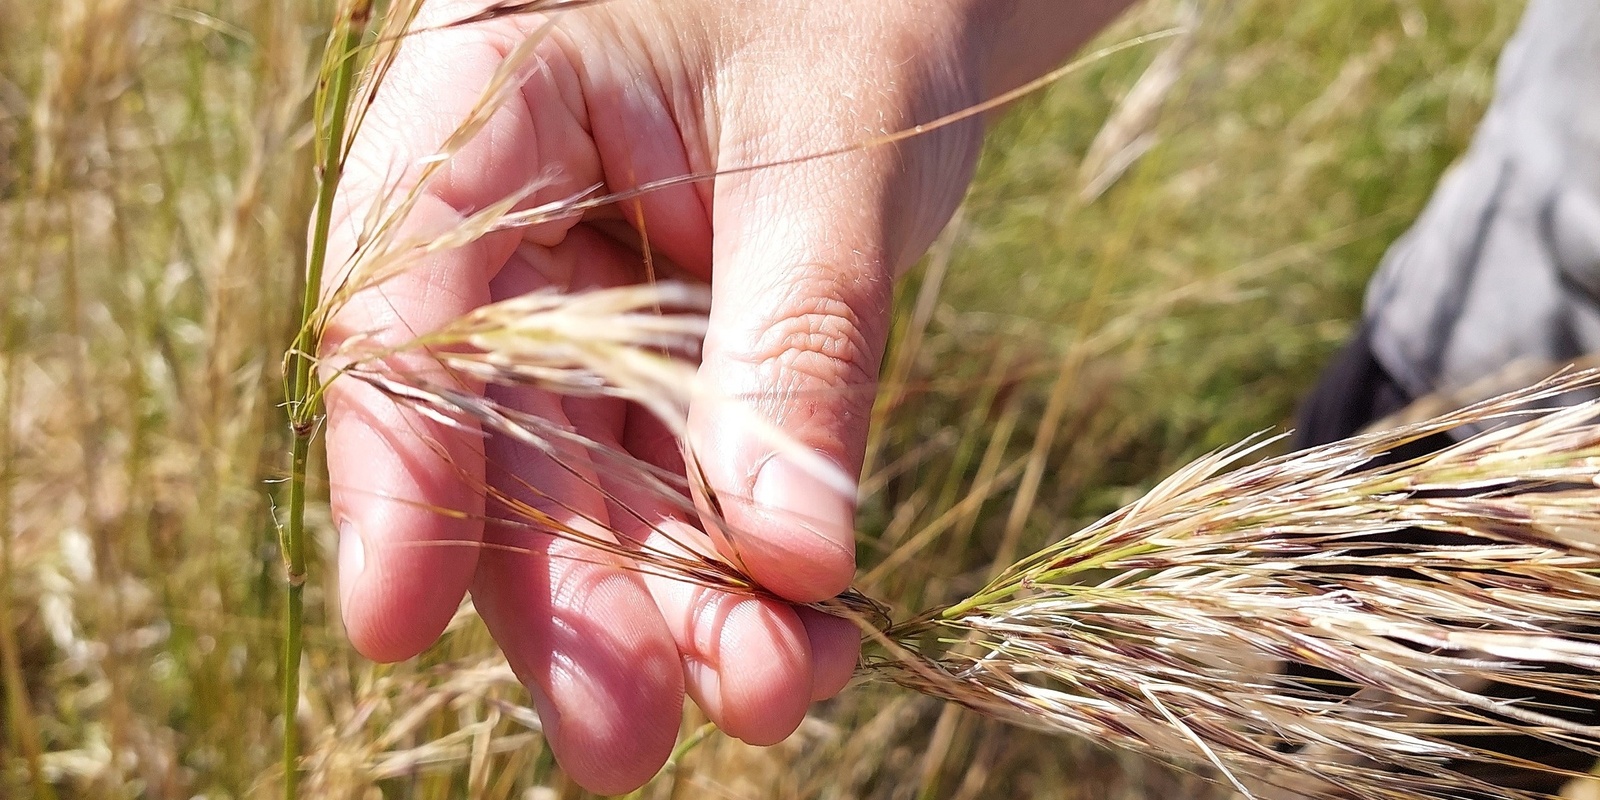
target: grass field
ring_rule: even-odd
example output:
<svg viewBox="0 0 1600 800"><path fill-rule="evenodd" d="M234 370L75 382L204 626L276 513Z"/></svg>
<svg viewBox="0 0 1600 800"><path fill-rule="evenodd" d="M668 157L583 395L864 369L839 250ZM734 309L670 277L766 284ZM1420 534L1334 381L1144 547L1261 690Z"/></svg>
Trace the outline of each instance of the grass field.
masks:
<svg viewBox="0 0 1600 800"><path fill-rule="evenodd" d="M290 338L311 190L309 95L332 4L259 0L0 0L0 543L0 678L6 694L0 797L254 797L276 793L281 583L271 498L287 464L279 365ZM926 264L904 283L861 519L862 586L904 612L962 595L999 565L1128 501L1179 463L1256 431L1286 425L1296 399L1353 326L1366 277L1470 136L1492 89L1494 57L1516 23L1521 3L1480 0L1150 0L1105 36L1105 42L1180 24L1191 32L1097 61L999 120L969 200ZM344 644L334 603L333 540L324 505L316 505L302 705L308 797L576 797L542 747L524 695L468 611L425 657L391 667L367 664ZM789 743L761 751L704 731L689 709L681 758L640 794L654 798L1121 798L1226 796L1190 774L1099 746L1016 731L890 687L864 684L821 706Z"/></svg>

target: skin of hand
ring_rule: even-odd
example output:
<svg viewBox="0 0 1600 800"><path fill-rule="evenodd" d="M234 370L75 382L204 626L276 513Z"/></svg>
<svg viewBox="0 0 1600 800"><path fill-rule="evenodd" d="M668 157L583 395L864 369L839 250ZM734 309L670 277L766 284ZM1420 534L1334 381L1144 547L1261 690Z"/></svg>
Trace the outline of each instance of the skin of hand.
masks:
<svg viewBox="0 0 1600 800"><path fill-rule="evenodd" d="M581 451L562 459L653 523L620 512L615 502L527 446L440 426L356 381L333 381L327 391L329 472L340 543L341 608L349 638L363 654L384 662L412 657L437 639L466 591L532 696L555 754L573 779L597 793L624 793L651 778L673 748L685 692L728 734L755 744L777 743L797 728L810 702L837 694L854 669L860 638L853 625L795 605L728 594L637 573L564 542L481 521L496 510L475 487L483 484L591 531L647 539L668 532L705 538L687 521L601 474ZM565 13L538 51L539 64L518 93L430 186L404 224L415 232L441 231L546 174L553 179L522 205L546 203L600 182L611 192L680 175L782 161L863 141L956 111L1026 81L1062 59L1123 8L1123 0L858 0L806 4L781 0L615 0ZM859 471L889 315L893 279L925 250L965 192L983 134L976 120L891 145L647 193L636 205L661 272L712 283L713 306L699 373L716 396L746 398L760 416L853 475ZM356 334L396 344L494 300L550 286L573 290L641 281L646 278L627 210L491 234L358 295L332 320L324 350ZM796 604L828 598L848 587L854 570L854 503L780 454L732 415L695 407L690 438L741 539L740 556L757 581ZM505 55L547 21L528 13L418 34L405 44L351 152L336 209L333 262L353 250L358 226L380 191L436 149L465 116ZM665 466L683 469L677 449L661 425L616 401L569 398L495 387L493 397ZM463 19L482 9L483 1L441 0L424 7L423 26Z"/></svg>

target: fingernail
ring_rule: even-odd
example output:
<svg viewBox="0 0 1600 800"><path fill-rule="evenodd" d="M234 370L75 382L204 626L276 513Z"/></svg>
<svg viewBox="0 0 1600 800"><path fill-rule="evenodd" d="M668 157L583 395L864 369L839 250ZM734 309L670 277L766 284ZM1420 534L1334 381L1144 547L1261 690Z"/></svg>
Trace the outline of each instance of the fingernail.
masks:
<svg viewBox="0 0 1600 800"><path fill-rule="evenodd" d="M348 609L351 595L364 568L366 560L365 545L354 523L346 518L339 523L338 581L341 605Z"/></svg>
<svg viewBox="0 0 1600 800"><path fill-rule="evenodd" d="M758 509L783 524L802 528L815 533L822 542L844 550L853 556L855 503L854 492L847 494L815 472L797 464L785 454L779 452L761 466L752 490L752 497Z"/></svg>

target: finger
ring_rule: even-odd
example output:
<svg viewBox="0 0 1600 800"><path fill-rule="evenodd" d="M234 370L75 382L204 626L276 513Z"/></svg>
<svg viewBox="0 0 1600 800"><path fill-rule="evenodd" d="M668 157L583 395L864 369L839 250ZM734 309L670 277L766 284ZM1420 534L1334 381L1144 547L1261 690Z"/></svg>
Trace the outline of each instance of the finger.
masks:
<svg viewBox="0 0 1600 800"><path fill-rule="evenodd" d="M643 583L620 559L568 539L514 524L490 522L472 594L482 617L522 681L531 691L553 750L566 772L587 789L606 794L627 792L649 779L666 759L678 732L683 696L682 676L673 639ZM515 505L534 509L583 534L614 542L600 479L587 452L572 446L560 446L554 456L502 436L488 442L488 477L497 494L513 502L490 502L492 519L516 517ZM603 441L615 438L622 424L620 401L565 401L550 394L520 387L490 387L488 396L505 406ZM497 296L523 293L546 283L526 264L515 257L494 283ZM566 244L585 244L581 236Z"/></svg>
<svg viewBox="0 0 1600 800"><path fill-rule="evenodd" d="M729 735L755 745L777 744L792 733L803 719L810 702L835 696L853 676L860 648L860 635L852 623L813 610L772 600L727 592L649 573L644 579L675 641L682 660L687 692L713 723ZM680 520L663 519L641 540L645 546L659 552L687 553L683 545L701 533Z"/></svg>
<svg viewBox="0 0 1600 800"><path fill-rule="evenodd" d="M646 572L646 583L680 651L688 693L727 734L753 743L772 744L790 734L802 719L813 690L807 632L787 604L757 601L689 584ZM566 419L614 458L596 454L592 463L605 489L609 528L642 545L640 559L661 558L664 553L694 558L716 558L704 533L684 522L694 514L688 500L670 485L628 467L630 455L668 474L684 474L678 441L669 428L642 407L569 398L561 404ZM576 249L565 245L540 263L540 272L553 282L575 284L575 288L622 284L636 277L637 266L615 245L582 227L573 230L567 242L587 244L582 260L563 257Z"/></svg>
<svg viewBox="0 0 1600 800"><path fill-rule="evenodd" d="M785 603L734 594L649 572L644 579L678 647L689 695L716 725L729 735L759 746L780 742L800 724L813 693L813 672L810 639L796 611ZM693 512L677 497L650 490L649 484L619 473L606 479L611 499L611 519L616 530L640 544L640 561L672 557L719 560L705 534L686 521ZM683 470L677 444L664 425L637 406L628 408L621 443L611 443L661 468Z"/></svg>
<svg viewBox="0 0 1600 800"><path fill-rule="evenodd" d="M822 160L720 177L714 200L713 306L700 376L708 392L690 417L695 449L726 516L731 553L762 585L794 601L818 601L847 588L854 570L854 491L851 485L829 477L858 475L889 322L893 280L898 270L917 256L953 209L966 175L966 161L943 167L941 150L900 158L894 150L879 148ZM850 131L817 133L792 120L849 118L849 111L820 102L815 115L806 109L739 108L742 118L771 123L761 142L795 142L798 152L824 150L830 142L866 138ZM837 469L819 469L774 443L773 437L728 404L743 401L754 415ZM762 146L724 146L736 165L796 155ZM955 178L940 178L937 191L923 192L915 176L940 169ZM781 85L769 88L771 97L815 98L815 89L788 94Z"/></svg>
<svg viewBox="0 0 1600 800"><path fill-rule="evenodd" d="M664 64L698 65L710 61L703 41L686 34L693 26L681 19L664 25L654 16L650 3L621 3L583 11L592 24L564 27L562 41L581 55L583 90L590 126L608 190L619 193L649 183L709 172L715 163L703 136L691 134L704 117L702 92L687 79L693 73ZM607 210L631 222L636 245L645 243L702 281L710 274L711 229L708 223L712 191L709 183L695 182L653 190ZM660 59L644 70L638 66L643 53L654 53ZM665 29L673 49L668 52L656 51Z"/></svg>
<svg viewBox="0 0 1600 800"><path fill-rule="evenodd" d="M649 779L668 758L677 733L682 708L683 679L672 637L640 579L591 548L517 527L490 524L472 591L478 610L522 682L531 690L549 743L565 771L582 786L604 795L631 791ZM562 508L522 491L521 499L592 535L604 536L604 505L593 494L585 498L576 482L557 478L556 467L510 456L491 447L491 465L509 457L513 468L563 496ZM504 480L498 467L490 467L491 480Z"/></svg>
<svg viewBox="0 0 1600 800"><path fill-rule="evenodd" d="M339 377L327 386L328 456L333 511L340 530L341 607L349 637L361 652L380 661L412 656L433 641L450 619L472 576L482 529L483 445L472 428L452 430L403 407L361 382ZM405 193L421 191L415 207L402 223L400 239L426 238L452 230L469 214L523 189L545 170L535 156L541 152L566 171L527 203L543 202L597 179L598 170L578 116L562 103L510 103L495 111L485 130L445 165L439 178L416 190L420 165L471 112L478 94L522 33L501 22L421 34L407 40L350 153L337 202L325 294L351 278L349 261L373 205L392 207ZM487 302L489 281L517 244L518 234L507 231L434 256L401 275L355 295L332 319L322 342L323 355L333 355L354 335L377 345L399 345ZM425 354L408 354L385 362L402 374L443 379ZM553 67L533 75L528 92L559 96L564 71ZM429 16L449 20L459 3L429 3ZM335 358L325 363L324 379L332 379ZM563 231L551 228L541 235L558 238Z"/></svg>
<svg viewBox="0 0 1600 800"><path fill-rule="evenodd" d="M853 676L858 665L861 648L861 634L855 623L807 607L798 607L796 611L805 629L812 656L813 676L811 700L816 701L831 698L844 689Z"/></svg>
<svg viewBox="0 0 1600 800"><path fill-rule="evenodd" d="M654 575L645 577L647 585L677 645L688 692L707 717L729 735L758 746L777 744L793 732L803 720L813 692L812 654L806 631L793 607L778 601L730 593ZM646 540L649 545L666 548L665 535L658 533ZM690 530L684 524L678 535Z"/></svg>

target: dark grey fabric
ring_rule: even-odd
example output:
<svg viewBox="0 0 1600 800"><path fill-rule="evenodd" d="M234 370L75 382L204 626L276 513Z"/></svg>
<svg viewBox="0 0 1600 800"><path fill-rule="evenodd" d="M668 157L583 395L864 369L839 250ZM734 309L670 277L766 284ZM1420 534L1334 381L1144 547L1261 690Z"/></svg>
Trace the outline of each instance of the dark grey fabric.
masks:
<svg viewBox="0 0 1600 800"><path fill-rule="evenodd" d="M1562 362L1600 350L1600 0L1532 0L1514 37L1501 56L1494 99L1466 154L1447 174L1412 229L1391 247L1369 287L1365 322L1374 356L1412 397L1471 385L1519 361Z"/></svg>
<svg viewBox="0 0 1600 800"><path fill-rule="evenodd" d="M1415 399L1394 380L1372 354L1370 327L1363 326L1323 369L1316 384L1303 399L1297 411L1290 441L1291 449L1300 450L1340 440L1361 432L1374 422L1404 409ZM1431 450L1408 452L1405 457L1425 454ZM1447 445L1450 439L1432 443L1434 447Z"/></svg>

